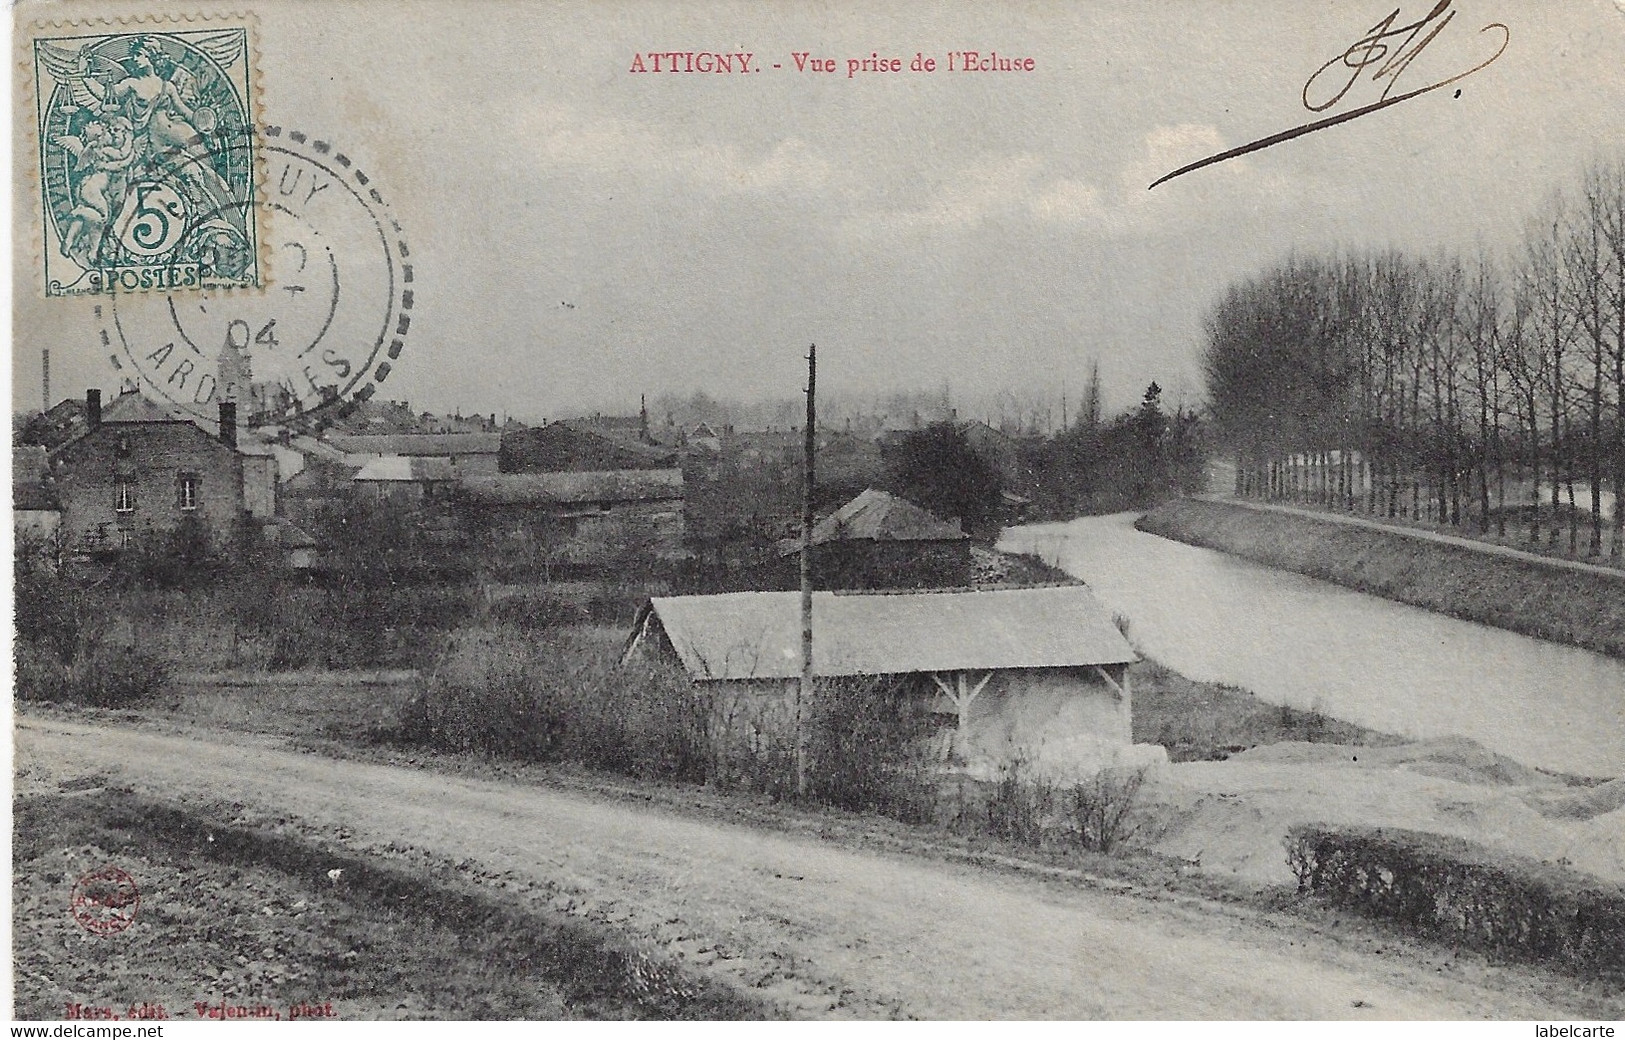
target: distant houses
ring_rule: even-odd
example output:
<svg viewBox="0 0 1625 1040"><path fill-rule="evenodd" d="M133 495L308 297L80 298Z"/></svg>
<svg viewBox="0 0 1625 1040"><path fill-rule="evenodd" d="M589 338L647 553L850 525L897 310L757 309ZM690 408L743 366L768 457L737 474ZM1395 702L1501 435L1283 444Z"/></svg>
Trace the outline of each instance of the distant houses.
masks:
<svg viewBox="0 0 1625 1040"><path fill-rule="evenodd" d="M329 520L355 505L434 511L437 538L445 542L462 532L491 544L528 545L515 558L548 558L548 571L687 563L715 587L789 588L798 564L779 544L800 531L803 434L792 425L740 432L722 419L693 416L651 427L648 414L570 419L531 427L498 417L418 414L406 402L364 401L321 435L272 426L255 435L239 427L242 415L212 422L130 391L101 408L99 396L61 402L23 425L16 440L45 464L19 463L12 496L19 523L36 532L58 527L82 547L114 550L144 532L168 529L191 517L215 535L242 520L279 527L267 540L288 540L281 526L296 524L302 549L319 565L325 547L302 544L325 538ZM819 588L929 587L970 583L969 540L959 527L877 489L886 481L886 452L897 436L848 419L844 427L817 431L815 571ZM984 425L976 429L977 444L1010 469L1009 439Z"/></svg>
<svg viewBox="0 0 1625 1040"><path fill-rule="evenodd" d="M383 458L441 459L446 470L457 475L488 475L499 472L499 456L504 435L496 433L474 432L470 433L405 434L335 434L325 438L327 444L345 455L349 465L358 467Z"/></svg>
<svg viewBox="0 0 1625 1040"><path fill-rule="evenodd" d="M406 456L387 455L369 459L351 478L361 500L374 503L388 502L397 505L416 506L444 496L447 490L457 484L460 476L451 459L442 457Z"/></svg>
<svg viewBox="0 0 1625 1040"><path fill-rule="evenodd" d="M1037 770L1076 777L1147 756L1131 745L1132 693L1127 667L1139 658L1086 587L1072 586L902 592L814 593L814 672L826 681L882 680L900 684L943 718L942 752L975 769L994 772L1019 758ZM781 730L791 722L801 669L798 592L739 592L711 596L653 597L638 614L623 654L628 659L641 655L677 662L689 679L714 697L714 711L755 719L759 731Z"/></svg>
<svg viewBox="0 0 1625 1040"><path fill-rule="evenodd" d="M481 533L490 551L503 560L540 560L548 573L601 572L684 560L683 485L681 469L650 470L616 470L593 472L540 472L464 478L458 485L455 499L471 530Z"/></svg>

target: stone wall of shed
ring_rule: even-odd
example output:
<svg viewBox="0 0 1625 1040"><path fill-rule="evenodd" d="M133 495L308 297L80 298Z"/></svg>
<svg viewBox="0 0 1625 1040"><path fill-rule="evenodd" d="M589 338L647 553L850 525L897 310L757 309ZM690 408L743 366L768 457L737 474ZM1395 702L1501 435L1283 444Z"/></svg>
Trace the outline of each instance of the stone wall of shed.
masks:
<svg viewBox="0 0 1625 1040"><path fill-rule="evenodd" d="M970 707L966 741L959 747L959 758L972 774L992 778L1018 760L1030 773L1062 781L1082 779L1119 762L1131 743L1131 704L1092 669L1017 669L997 672ZM791 746L797 682L793 680L755 680L704 683L719 725L717 732L725 739L748 747L752 742ZM958 712L924 675L909 678L942 722L936 744L946 766L953 747ZM1114 681L1121 684L1124 666L1106 666ZM970 676L972 686L985 673L973 672ZM953 684L952 672L943 677Z"/></svg>
<svg viewBox="0 0 1625 1040"><path fill-rule="evenodd" d="M1036 772L1062 779L1086 776L1114 763L1122 750L1132 744L1131 704L1092 668L1012 669L996 673L971 706L962 754L971 771L995 771L1017 760ZM956 720L956 708L939 693L932 705L951 723ZM1123 666L1107 666L1114 681L1121 682ZM983 673L972 673L969 678L973 686Z"/></svg>

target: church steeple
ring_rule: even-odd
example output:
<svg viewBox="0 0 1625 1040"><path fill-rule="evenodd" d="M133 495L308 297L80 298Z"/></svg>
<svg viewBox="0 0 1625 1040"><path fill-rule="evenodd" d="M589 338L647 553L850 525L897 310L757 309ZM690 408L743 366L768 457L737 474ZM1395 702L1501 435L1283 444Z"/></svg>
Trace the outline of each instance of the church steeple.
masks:
<svg viewBox="0 0 1625 1040"><path fill-rule="evenodd" d="M235 343L229 329L217 360L217 397L220 401L237 403L245 407L251 406L252 382L251 362L245 348Z"/></svg>

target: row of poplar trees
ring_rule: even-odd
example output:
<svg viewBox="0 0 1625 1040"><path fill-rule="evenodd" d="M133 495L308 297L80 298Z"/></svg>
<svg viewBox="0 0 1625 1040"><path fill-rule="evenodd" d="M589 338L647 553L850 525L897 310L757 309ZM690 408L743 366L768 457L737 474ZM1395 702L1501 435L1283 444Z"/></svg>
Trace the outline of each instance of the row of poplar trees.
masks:
<svg viewBox="0 0 1625 1040"><path fill-rule="evenodd" d="M1619 560L1625 551L1625 512L1607 500L1625 501L1625 161L1594 164L1572 187L1549 198L1518 243L1501 254L1410 256L1394 252L1295 257L1232 286L1207 316L1204 366L1216 432L1237 453L1237 494L1431 522L1560 546L1575 554Z"/></svg>

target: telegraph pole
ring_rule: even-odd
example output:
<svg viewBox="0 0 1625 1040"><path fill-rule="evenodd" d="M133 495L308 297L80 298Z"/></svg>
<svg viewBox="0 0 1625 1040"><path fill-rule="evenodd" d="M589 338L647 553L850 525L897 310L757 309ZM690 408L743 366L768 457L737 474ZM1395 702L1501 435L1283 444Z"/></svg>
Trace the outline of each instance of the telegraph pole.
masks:
<svg viewBox="0 0 1625 1040"><path fill-rule="evenodd" d="M809 347L804 440L804 474L802 502L802 530L800 562L801 672L795 715L795 760L797 797L805 796L807 791L805 723L804 714L813 702L814 673L813 666L813 588L811 555L814 512L813 503L815 481L814 460L816 443L815 436L816 344Z"/></svg>

